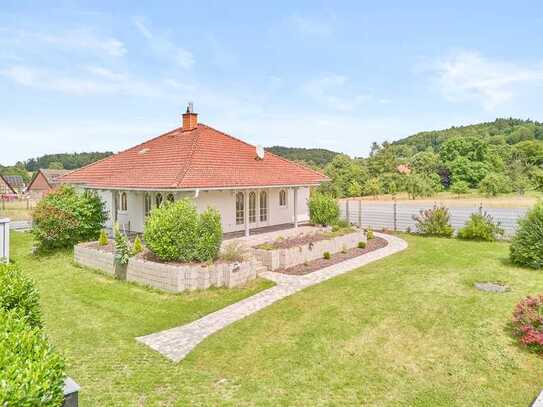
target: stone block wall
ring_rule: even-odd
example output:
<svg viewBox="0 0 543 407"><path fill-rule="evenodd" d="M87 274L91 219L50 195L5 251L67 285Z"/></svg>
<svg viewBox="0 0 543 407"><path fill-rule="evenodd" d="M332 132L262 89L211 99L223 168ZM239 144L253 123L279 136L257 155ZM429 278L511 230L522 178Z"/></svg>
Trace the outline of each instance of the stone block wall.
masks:
<svg viewBox="0 0 543 407"><path fill-rule="evenodd" d="M212 287L226 287L231 288L240 286L251 280L256 278L259 264L255 258L239 263L226 263L218 262L210 264L175 264L159 263L146 260L140 257L134 257L129 260L126 271L126 280L170 292L180 292L188 290L205 289ZM75 246L74 255L76 263L114 275L114 257L112 253L103 252L91 247L86 242Z"/></svg>
<svg viewBox="0 0 543 407"><path fill-rule="evenodd" d="M310 261L322 258L325 252L332 254L357 247L359 241L367 242L366 234L362 231L358 231L350 234L306 244L290 248L270 250L258 249L254 249L255 256L268 270L272 271L281 268L287 268Z"/></svg>

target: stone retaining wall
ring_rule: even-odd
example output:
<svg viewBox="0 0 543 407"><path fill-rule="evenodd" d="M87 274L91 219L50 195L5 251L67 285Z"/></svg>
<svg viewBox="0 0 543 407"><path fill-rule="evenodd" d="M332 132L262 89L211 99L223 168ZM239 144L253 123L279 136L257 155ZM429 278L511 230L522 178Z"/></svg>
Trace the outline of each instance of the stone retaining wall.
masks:
<svg viewBox="0 0 543 407"><path fill-rule="evenodd" d="M273 271L280 268L287 268L310 261L322 258L325 252L332 254L357 247L358 243L361 241L367 242L366 234L362 230L333 238L286 249L265 250L255 248L254 251L256 257L268 270Z"/></svg>
<svg viewBox="0 0 543 407"><path fill-rule="evenodd" d="M226 287L230 288L240 286L257 277L258 265L258 260L254 259L238 263L226 263L218 262L211 264L171 264L148 261L140 257L134 257L129 260L126 271L126 280L171 292L181 292L187 290L206 289L212 287ZM75 246L74 255L75 261L80 265L103 271L114 276L114 254L101 251L89 246L89 243L83 243Z"/></svg>

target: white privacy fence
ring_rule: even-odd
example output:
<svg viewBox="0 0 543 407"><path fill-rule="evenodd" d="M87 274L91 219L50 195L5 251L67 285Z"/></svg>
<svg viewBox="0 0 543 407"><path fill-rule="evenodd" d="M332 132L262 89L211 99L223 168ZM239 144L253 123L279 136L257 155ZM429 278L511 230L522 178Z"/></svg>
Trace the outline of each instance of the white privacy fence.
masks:
<svg viewBox="0 0 543 407"><path fill-rule="evenodd" d="M384 229L399 231L416 231L415 221L413 217L419 215L421 210L433 208L435 204L424 203L414 204L397 203L393 201L378 203L359 200L343 200L339 202L342 219L348 219L350 223L366 228L370 227L377 230ZM462 227L473 213L488 213L505 230L505 237L510 237L515 233L518 220L525 215L529 208L489 208L481 206L449 207L451 226L456 230Z"/></svg>
<svg viewBox="0 0 543 407"><path fill-rule="evenodd" d="M10 240L9 237L10 227L10 223L9 219L0 219L0 263L5 262L9 262L9 244Z"/></svg>

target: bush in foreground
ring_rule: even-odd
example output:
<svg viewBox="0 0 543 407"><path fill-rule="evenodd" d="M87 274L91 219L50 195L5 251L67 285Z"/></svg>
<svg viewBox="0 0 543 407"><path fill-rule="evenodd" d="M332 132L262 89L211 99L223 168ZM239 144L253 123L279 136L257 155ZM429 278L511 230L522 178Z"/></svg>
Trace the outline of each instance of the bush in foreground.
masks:
<svg viewBox="0 0 543 407"><path fill-rule="evenodd" d="M31 280L22 273L19 268L11 264L0 264L0 311L11 311L30 325L34 327L41 327L42 321L38 291L35 289Z"/></svg>
<svg viewBox="0 0 543 407"><path fill-rule="evenodd" d="M421 210L418 215L412 218L415 220L417 232L422 235L440 237L451 237L454 231L454 230L450 224L450 217L448 209L442 206L440 207L435 207L431 209Z"/></svg>
<svg viewBox="0 0 543 407"><path fill-rule="evenodd" d="M96 240L99 236L103 223L108 219L104 204L95 193L89 192L79 194L72 187L64 186L58 190L46 195L38 204L33 213L33 227L32 231L39 248L45 250L70 247L79 242L83 241Z"/></svg>
<svg viewBox="0 0 543 407"><path fill-rule="evenodd" d="M220 215L217 211L210 209L199 215L193 203L187 198L173 203L168 203L154 210L148 218L145 226L144 239L148 248L160 259L164 261L176 261L187 262L198 261L203 262L215 259L218 255L222 238L222 229Z"/></svg>
<svg viewBox="0 0 543 407"><path fill-rule="evenodd" d="M54 351L39 327L33 327L28 324L13 311L6 311L0 310L0 399L3 406L61 406L63 401L64 365L62 358Z"/></svg>
<svg viewBox="0 0 543 407"><path fill-rule="evenodd" d="M538 203L528 212L526 216L519 221L519 225L510 247L510 258L512 262L518 265L538 269L543 268L543 203Z"/></svg>
<svg viewBox="0 0 543 407"><path fill-rule="evenodd" d="M459 239L485 241L495 241L504 234L504 230L499 225L499 223L495 223L492 217L486 213L481 214L477 213L473 213L470 217L465 226L459 229L457 236Z"/></svg>
<svg viewBox="0 0 543 407"><path fill-rule="evenodd" d="M311 195L308 203L310 214L310 221L314 224L326 226L335 224L338 222L340 213L338 205L335 199L331 195L316 192Z"/></svg>
<svg viewBox="0 0 543 407"><path fill-rule="evenodd" d="M512 322L515 335L519 337L522 343L535 351L542 352L543 350L543 322L542 318L543 312L543 293L535 297L528 297L522 300L515 308Z"/></svg>

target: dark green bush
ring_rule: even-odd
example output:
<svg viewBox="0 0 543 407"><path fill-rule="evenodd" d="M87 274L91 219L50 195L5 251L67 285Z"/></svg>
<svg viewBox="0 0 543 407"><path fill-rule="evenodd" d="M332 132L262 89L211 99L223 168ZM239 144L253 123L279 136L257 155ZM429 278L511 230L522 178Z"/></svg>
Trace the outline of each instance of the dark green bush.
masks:
<svg viewBox="0 0 543 407"><path fill-rule="evenodd" d="M196 259L202 262L213 260L218 256L222 241L223 233L220 213L215 209L209 208L199 216L198 233L198 237L196 251Z"/></svg>
<svg viewBox="0 0 543 407"><path fill-rule="evenodd" d="M61 406L63 401L64 365L62 358L54 351L39 327L33 327L25 322L15 311L1 311L0 312L0 400L3 406Z"/></svg>
<svg viewBox="0 0 543 407"><path fill-rule="evenodd" d="M450 224L450 218L448 208L442 207L435 207L431 209L421 210L417 216L413 216L414 221L415 220L417 232L422 235L428 236L447 237L451 237L454 231L454 230Z"/></svg>
<svg viewBox="0 0 543 407"><path fill-rule="evenodd" d="M308 203L310 214L310 221L314 224L322 225L324 226L336 224L338 222L340 213L338 205L335 199L330 195L316 192L311 195Z"/></svg>
<svg viewBox="0 0 543 407"><path fill-rule="evenodd" d="M222 229L220 215L217 211L210 209L199 215L192 201L188 199L184 199L171 203L167 203L152 211L146 222L144 237L147 247L160 259L164 261L177 261L186 262L199 261L203 262L215 259L218 254L222 238Z"/></svg>
<svg viewBox="0 0 543 407"><path fill-rule="evenodd" d="M366 248L366 242L362 241L359 241L358 243L358 247L359 249L363 249Z"/></svg>
<svg viewBox="0 0 543 407"><path fill-rule="evenodd" d="M543 268L543 203L538 203L528 212L526 216L519 221L519 225L510 247L510 258L512 262L518 265L539 269Z"/></svg>
<svg viewBox="0 0 543 407"><path fill-rule="evenodd" d="M500 227L499 223L495 223L492 217L486 213L480 214L476 213L471 215L465 226L458 230L457 238L468 240L491 241L495 241L504 234L504 230Z"/></svg>
<svg viewBox="0 0 543 407"><path fill-rule="evenodd" d="M327 260L331 259L331 256L330 252L327 251L323 253L323 257L326 261Z"/></svg>
<svg viewBox="0 0 543 407"><path fill-rule="evenodd" d="M102 226L107 219L107 215L104 204L94 192L77 193L71 186L64 186L59 189L45 196L38 204L33 213L33 227L32 231L40 249L48 250L67 247L71 247L75 244L82 241L95 240L99 237Z"/></svg>
<svg viewBox="0 0 543 407"><path fill-rule="evenodd" d="M31 326L38 327L42 325L42 321L39 300L39 293L34 287L30 279L25 276L16 265L8 264L0 264L0 310L5 311L12 311L18 316L23 319Z"/></svg>

